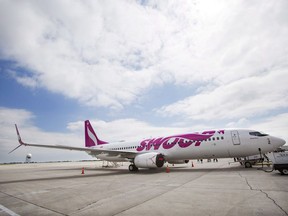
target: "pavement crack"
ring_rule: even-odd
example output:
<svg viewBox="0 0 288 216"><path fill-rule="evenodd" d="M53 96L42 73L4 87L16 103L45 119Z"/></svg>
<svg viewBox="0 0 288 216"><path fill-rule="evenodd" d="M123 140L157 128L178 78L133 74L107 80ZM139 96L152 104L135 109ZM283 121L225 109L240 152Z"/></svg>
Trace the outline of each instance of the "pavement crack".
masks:
<svg viewBox="0 0 288 216"><path fill-rule="evenodd" d="M96 204L100 201L102 200L97 200L97 201L89 203L83 207L79 208L74 212L78 212L83 210L83 209L87 208L92 205ZM72 214L73 214L73 213L72 212Z"/></svg>
<svg viewBox="0 0 288 216"><path fill-rule="evenodd" d="M245 179L246 183L250 189L251 190L256 190L254 189L253 189L251 185L249 183L246 177L243 177L239 172L240 177Z"/></svg>
<svg viewBox="0 0 288 216"><path fill-rule="evenodd" d="M264 194L265 194L268 199L269 199L281 210L288 216L288 212L287 212L279 205L277 203L273 198L268 195L268 193L264 192L264 191L260 189L257 191L259 191Z"/></svg>
<svg viewBox="0 0 288 216"><path fill-rule="evenodd" d="M262 193L269 199L282 211L288 216L288 212L285 211L277 202L264 191L260 189L254 189L250 184L247 178L243 176L239 173L238 173L241 178L245 179L247 185L249 186L250 190L254 191L258 191Z"/></svg>

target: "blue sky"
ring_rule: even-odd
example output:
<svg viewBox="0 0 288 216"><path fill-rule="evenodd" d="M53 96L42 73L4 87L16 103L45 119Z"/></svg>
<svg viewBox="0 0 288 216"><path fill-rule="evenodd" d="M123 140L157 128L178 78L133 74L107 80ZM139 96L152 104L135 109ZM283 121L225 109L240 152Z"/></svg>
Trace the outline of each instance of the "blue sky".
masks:
<svg viewBox="0 0 288 216"><path fill-rule="evenodd" d="M39 143L58 144L82 146L84 142L83 133L83 121L89 118L101 138L111 141L127 139L136 139L173 133L196 131L209 128L229 128L241 127L257 129L287 139L288 108L288 17L287 13L288 5L285 0L275 2L267 1L255 2L239 1L205 1L79 1L75 2L59 1L0 1L0 8L0 162L23 161L27 153L32 153L35 161L85 159L90 158L84 153L70 152L42 149L21 148L12 154L6 154L17 145L14 124L18 123L24 140Z"/></svg>

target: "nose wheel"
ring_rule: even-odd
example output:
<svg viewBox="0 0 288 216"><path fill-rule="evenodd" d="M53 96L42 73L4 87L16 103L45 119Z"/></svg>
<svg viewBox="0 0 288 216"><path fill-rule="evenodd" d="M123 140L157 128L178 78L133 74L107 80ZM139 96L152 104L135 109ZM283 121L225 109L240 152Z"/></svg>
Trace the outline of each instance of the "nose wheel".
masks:
<svg viewBox="0 0 288 216"><path fill-rule="evenodd" d="M251 162L247 161L243 164L245 164L245 168L252 168L252 166Z"/></svg>
<svg viewBox="0 0 288 216"><path fill-rule="evenodd" d="M130 164L129 166L129 170L130 172L134 172L138 171L138 169L134 164Z"/></svg>

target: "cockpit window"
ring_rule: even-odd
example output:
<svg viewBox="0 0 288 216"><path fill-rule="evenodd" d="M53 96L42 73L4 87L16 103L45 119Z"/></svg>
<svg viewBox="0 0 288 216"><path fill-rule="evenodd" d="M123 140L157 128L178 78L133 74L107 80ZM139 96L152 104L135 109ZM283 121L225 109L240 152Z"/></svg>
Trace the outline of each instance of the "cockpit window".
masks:
<svg viewBox="0 0 288 216"><path fill-rule="evenodd" d="M249 132L250 135L255 136L261 137L264 136L268 136L268 134L261 133L261 132L256 131L254 132Z"/></svg>

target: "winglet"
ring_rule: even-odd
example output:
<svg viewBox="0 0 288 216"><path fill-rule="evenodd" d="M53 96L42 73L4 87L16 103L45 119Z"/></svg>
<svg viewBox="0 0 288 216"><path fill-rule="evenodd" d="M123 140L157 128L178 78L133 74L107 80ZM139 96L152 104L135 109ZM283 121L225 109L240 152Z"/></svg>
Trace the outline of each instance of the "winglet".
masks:
<svg viewBox="0 0 288 216"><path fill-rule="evenodd" d="M21 145L24 144L22 141L18 128L16 123L15 126L18 138L18 141Z"/></svg>
<svg viewBox="0 0 288 216"><path fill-rule="evenodd" d="M22 140L18 129L17 124L15 124L16 132L18 137L18 141L20 145L16 147L16 148L9 152L9 154L16 150L17 149L22 145L26 145L25 144Z"/></svg>

